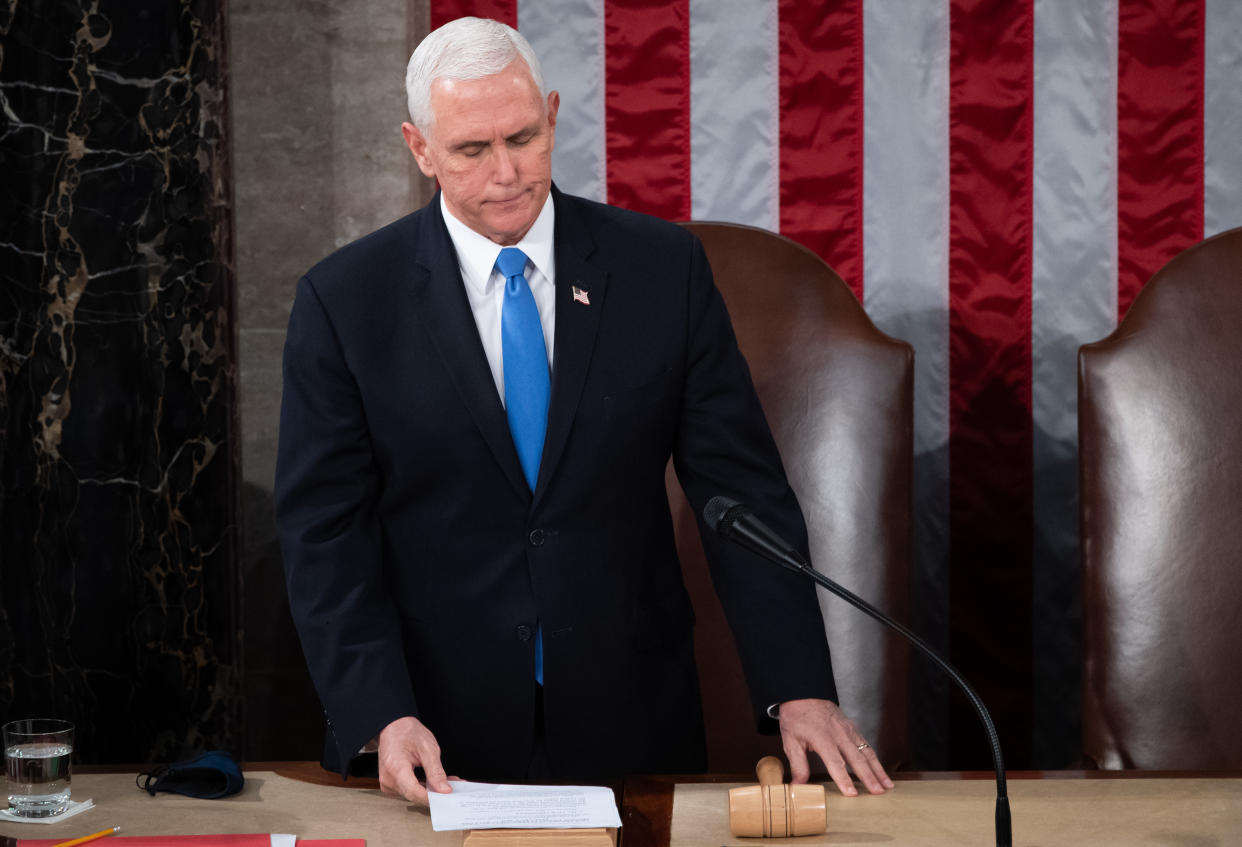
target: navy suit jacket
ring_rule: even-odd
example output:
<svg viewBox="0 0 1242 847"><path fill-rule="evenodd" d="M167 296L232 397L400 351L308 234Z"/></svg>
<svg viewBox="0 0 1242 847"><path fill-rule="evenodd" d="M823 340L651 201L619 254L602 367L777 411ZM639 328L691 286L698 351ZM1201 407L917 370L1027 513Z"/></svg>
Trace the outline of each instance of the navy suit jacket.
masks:
<svg viewBox="0 0 1242 847"><path fill-rule="evenodd" d="M586 778L637 772L692 772L705 768L702 720L692 642L693 612L681 577L665 490L665 470L670 457L695 512L718 493L750 503L781 533L806 549L806 532L700 242L683 229L666 222L562 194L554 188L556 279L555 344L548 428L536 490L528 490L470 309L438 201L333 253L307 273L298 284L287 337L276 488L277 518L293 615L331 731L328 755L344 767L363 744L397 716L416 715L436 734L447 771L467 778L518 779L525 775L534 739L533 627L542 624L545 656L545 744L554 776ZM802 697L835 698L826 640L814 588L795 575L774 569L701 528L718 593L736 637L758 722L767 704ZM587 292L588 304L573 300L572 286Z"/></svg>

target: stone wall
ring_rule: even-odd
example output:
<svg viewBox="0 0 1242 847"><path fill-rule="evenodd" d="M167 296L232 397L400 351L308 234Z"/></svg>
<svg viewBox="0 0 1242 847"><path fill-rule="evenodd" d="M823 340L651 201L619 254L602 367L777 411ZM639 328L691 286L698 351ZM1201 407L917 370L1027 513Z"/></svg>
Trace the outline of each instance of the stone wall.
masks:
<svg viewBox="0 0 1242 847"><path fill-rule="evenodd" d="M364 3L337 3L312 0L232 0L230 18L239 327L241 375L243 577L245 604L245 686L247 694L247 756L260 759L317 759L322 748L322 716L289 615L273 518L272 496L281 391L281 353L296 281L305 270L336 248L413 210L430 197L430 186L419 176L399 131L405 111L404 69L414 45L427 32L427 0L370 0Z"/></svg>

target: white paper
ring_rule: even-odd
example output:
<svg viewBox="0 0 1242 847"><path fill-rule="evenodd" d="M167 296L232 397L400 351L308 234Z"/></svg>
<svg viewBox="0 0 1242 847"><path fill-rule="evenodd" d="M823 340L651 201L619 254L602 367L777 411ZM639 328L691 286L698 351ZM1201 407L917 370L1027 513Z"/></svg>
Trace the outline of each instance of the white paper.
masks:
<svg viewBox="0 0 1242 847"><path fill-rule="evenodd" d="M270 847L295 847L297 839L296 834L276 834L270 834Z"/></svg>
<svg viewBox="0 0 1242 847"><path fill-rule="evenodd" d="M606 787L590 786L534 786L476 783L465 781L451 781L452 793L444 794L428 791L433 831L504 828L565 828L620 827L620 820L612 790Z"/></svg>
<svg viewBox="0 0 1242 847"><path fill-rule="evenodd" d="M91 798L85 800L79 801L71 800L66 811L53 817L35 818L24 817L12 814L7 808L0 810L0 820L17 823L38 824L55 824L95 807Z"/></svg>

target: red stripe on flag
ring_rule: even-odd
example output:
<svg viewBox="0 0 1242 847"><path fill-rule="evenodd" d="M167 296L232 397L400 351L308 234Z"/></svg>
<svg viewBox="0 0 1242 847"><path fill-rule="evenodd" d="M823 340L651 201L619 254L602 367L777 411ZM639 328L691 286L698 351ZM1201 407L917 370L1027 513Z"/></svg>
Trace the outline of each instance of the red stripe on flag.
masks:
<svg viewBox="0 0 1242 847"><path fill-rule="evenodd" d="M1118 52L1118 314L1122 317L1144 283L1176 254L1204 237L1204 0L1122 0L1119 11Z"/></svg>
<svg viewBox="0 0 1242 847"><path fill-rule="evenodd" d="M608 203L672 220L684 220L690 218L689 0L610 0L604 6L607 195Z"/></svg>
<svg viewBox="0 0 1242 847"><path fill-rule="evenodd" d="M861 0L832 0L826 3L807 3L800 0L778 0L780 129L779 136L780 232L813 250L836 270L861 300L863 293L863 17Z"/></svg>
<svg viewBox="0 0 1242 847"><path fill-rule="evenodd" d="M512 27L517 28L517 0L432 0L430 6L430 29L434 30L445 23L463 16L471 16L495 19Z"/></svg>
<svg viewBox="0 0 1242 847"><path fill-rule="evenodd" d="M950 10L950 245L950 633L952 658L967 678L976 681L1000 728L1007 756L1016 761L1029 761L1031 726L1032 481L1031 318L1033 119L1033 0L952 0ZM975 715L958 700L950 716L952 768L987 767L990 762Z"/></svg>

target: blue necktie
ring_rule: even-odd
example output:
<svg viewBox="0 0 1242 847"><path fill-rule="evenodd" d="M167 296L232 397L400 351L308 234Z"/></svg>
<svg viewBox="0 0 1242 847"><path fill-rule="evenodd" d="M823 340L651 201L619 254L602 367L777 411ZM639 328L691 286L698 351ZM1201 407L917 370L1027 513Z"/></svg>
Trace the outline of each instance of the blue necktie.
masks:
<svg viewBox="0 0 1242 847"><path fill-rule="evenodd" d="M537 306L524 274L528 257L518 248L506 247L501 250L495 266L506 279L502 315L502 352L506 411L511 433L525 477L531 490L535 489L545 436L550 390L550 379L545 341ZM543 656L541 627L536 627L535 674L538 684L543 685Z"/></svg>

